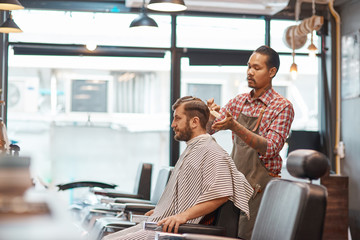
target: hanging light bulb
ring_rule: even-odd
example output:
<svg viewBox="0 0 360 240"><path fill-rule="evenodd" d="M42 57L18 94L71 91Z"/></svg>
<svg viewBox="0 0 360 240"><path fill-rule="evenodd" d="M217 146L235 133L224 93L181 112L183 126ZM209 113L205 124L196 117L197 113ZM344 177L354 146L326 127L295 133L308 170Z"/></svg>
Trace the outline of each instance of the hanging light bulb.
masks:
<svg viewBox="0 0 360 240"><path fill-rule="evenodd" d="M290 68L291 79L292 78L294 81L297 77L298 72L297 69L297 64L294 62L293 62Z"/></svg>
<svg viewBox="0 0 360 240"><path fill-rule="evenodd" d="M316 51L318 50L316 46L314 45L313 40L313 35L314 29L312 25L311 27L312 29L311 34L311 38L310 45L308 47L309 52L309 56L313 59L315 59L316 55ZM315 0L312 0L312 16L315 16Z"/></svg>
<svg viewBox="0 0 360 240"><path fill-rule="evenodd" d="M292 47L292 58L293 62L290 68L290 72L292 80L295 80L297 77L297 64L295 62L295 42L294 35L295 29L293 29L292 32L292 39L291 43Z"/></svg>
<svg viewBox="0 0 360 240"><path fill-rule="evenodd" d="M316 51L318 50L317 48L313 43L313 30L311 33L311 42L309 46L308 47L309 52L309 56L314 59L316 56Z"/></svg>

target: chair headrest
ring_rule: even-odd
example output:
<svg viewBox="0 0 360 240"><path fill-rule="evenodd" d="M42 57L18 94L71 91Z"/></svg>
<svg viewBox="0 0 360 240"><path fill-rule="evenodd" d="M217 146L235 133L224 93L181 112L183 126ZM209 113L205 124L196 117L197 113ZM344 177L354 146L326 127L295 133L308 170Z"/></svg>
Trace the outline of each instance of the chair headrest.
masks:
<svg viewBox="0 0 360 240"><path fill-rule="evenodd" d="M317 179L321 177L328 171L329 167L329 161L327 157L323 154L319 152L314 150L304 149L299 149L293 151L289 153L286 164L288 172L293 176L298 178L311 179L309 180Z"/></svg>

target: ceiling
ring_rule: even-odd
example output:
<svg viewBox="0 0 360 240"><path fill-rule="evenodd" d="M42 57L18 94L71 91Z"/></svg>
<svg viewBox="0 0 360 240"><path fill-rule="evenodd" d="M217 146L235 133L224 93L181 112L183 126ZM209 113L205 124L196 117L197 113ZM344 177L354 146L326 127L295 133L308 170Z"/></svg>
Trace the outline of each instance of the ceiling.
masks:
<svg viewBox="0 0 360 240"><path fill-rule="evenodd" d="M177 14L218 14L265 15L276 18L282 18L295 19L295 11L298 7L299 19L305 18L311 16L312 12L312 0L184 0L188 8L185 12ZM25 8L40 9L51 9L73 11L115 12L139 12L138 8L142 5L142 0L20 0ZM316 4L316 14L324 16L328 15L328 2L331 0L315 0ZM339 7L350 2L354 2L358 0L334 0L334 6ZM150 0L145 0L146 4Z"/></svg>

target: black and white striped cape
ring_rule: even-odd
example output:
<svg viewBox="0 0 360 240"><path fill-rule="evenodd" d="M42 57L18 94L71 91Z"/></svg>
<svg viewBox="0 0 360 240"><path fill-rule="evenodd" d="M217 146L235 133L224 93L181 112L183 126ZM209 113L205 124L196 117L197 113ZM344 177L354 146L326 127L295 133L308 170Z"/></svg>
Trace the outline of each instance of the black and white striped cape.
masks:
<svg viewBox="0 0 360 240"><path fill-rule="evenodd" d="M253 189L246 179L243 174L238 171L232 159L223 148L218 145L213 137L208 134L204 134L196 137L187 142L187 147L180 157L175 167L167 185L154 211L153 215L147 219L151 222L157 222L163 218L181 213L197 204L222 197L229 197L233 204L249 216L249 211L248 202L253 193ZM154 239L154 232L142 230L140 225L132 228L128 229L110 235L105 239L124 239L128 240L132 239L136 240L145 239ZM199 223L202 217L199 217L188 221L188 223ZM131 233L124 236L124 233Z"/></svg>

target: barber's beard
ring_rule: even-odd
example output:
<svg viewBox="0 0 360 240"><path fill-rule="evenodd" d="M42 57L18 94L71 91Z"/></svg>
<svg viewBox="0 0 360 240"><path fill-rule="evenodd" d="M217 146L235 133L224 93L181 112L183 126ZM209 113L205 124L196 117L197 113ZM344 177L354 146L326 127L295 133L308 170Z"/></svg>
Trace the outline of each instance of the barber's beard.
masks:
<svg viewBox="0 0 360 240"><path fill-rule="evenodd" d="M181 130L179 130L177 134L174 137L175 140L180 141L187 141L191 139L192 133L192 128L191 130L189 122L187 122L185 128Z"/></svg>

